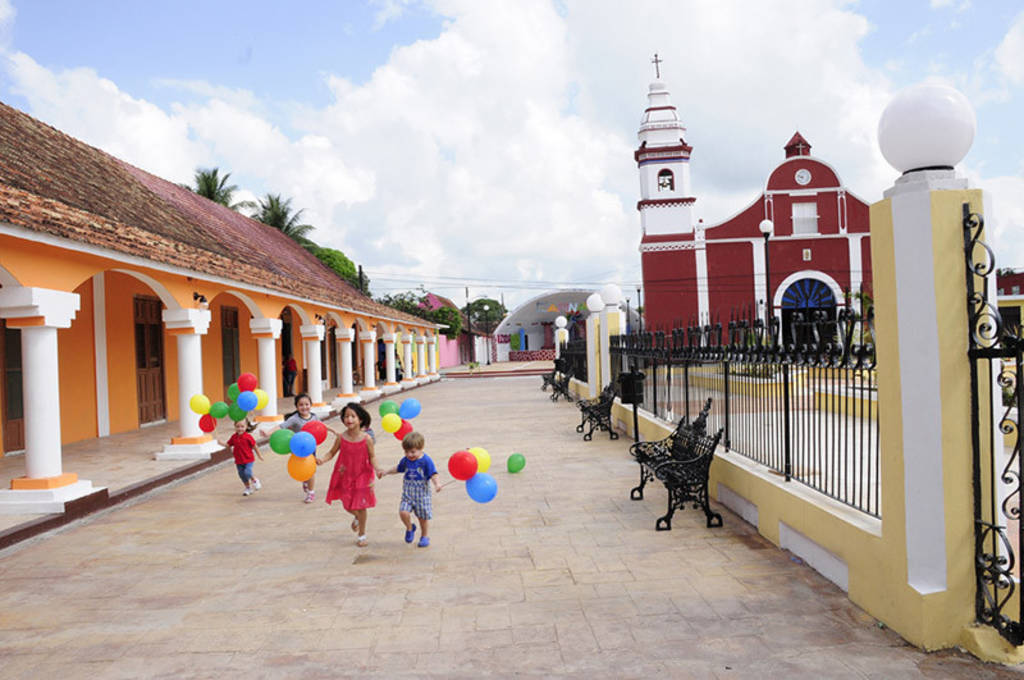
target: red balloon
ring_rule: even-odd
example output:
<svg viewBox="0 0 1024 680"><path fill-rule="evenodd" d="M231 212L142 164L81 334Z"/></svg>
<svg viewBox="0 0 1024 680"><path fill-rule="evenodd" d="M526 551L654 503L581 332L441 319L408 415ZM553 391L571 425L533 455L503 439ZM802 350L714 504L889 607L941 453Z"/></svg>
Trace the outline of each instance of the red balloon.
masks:
<svg viewBox="0 0 1024 680"><path fill-rule="evenodd" d="M209 414L203 414L199 420L199 426L202 431L208 433L214 431L216 427L216 420Z"/></svg>
<svg viewBox="0 0 1024 680"><path fill-rule="evenodd" d="M453 478L463 481L468 480L476 474L478 467L478 460L475 455L467 451L458 451L449 458L448 465L449 472Z"/></svg>
<svg viewBox="0 0 1024 680"><path fill-rule="evenodd" d="M403 418L402 424L398 431L394 433L397 439L401 440L408 434L413 431L413 425Z"/></svg>
<svg viewBox="0 0 1024 680"><path fill-rule="evenodd" d="M253 373L243 373L238 379L237 381L240 391L254 391L258 386L258 379Z"/></svg>
<svg viewBox="0 0 1024 680"><path fill-rule="evenodd" d="M327 436L327 427L323 422L314 420L307 423L302 427L302 430L312 434L318 445L324 442Z"/></svg>

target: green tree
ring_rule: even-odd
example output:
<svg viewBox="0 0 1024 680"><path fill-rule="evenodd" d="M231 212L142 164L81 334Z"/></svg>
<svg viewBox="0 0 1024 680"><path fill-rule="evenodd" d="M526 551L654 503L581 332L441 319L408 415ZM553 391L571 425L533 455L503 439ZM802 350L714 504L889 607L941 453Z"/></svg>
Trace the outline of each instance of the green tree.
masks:
<svg viewBox="0 0 1024 680"><path fill-rule="evenodd" d="M460 311L453 307L444 306L432 311L427 304L427 292L421 286L419 292L409 291L381 296L376 301L398 310L434 323L448 326L440 331L450 339L456 338L462 329L462 320Z"/></svg>
<svg viewBox="0 0 1024 680"><path fill-rule="evenodd" d="M218 168L207 169L197 168L194 177L194 186L188 187L192 191L210 200L235 210L255 207L251 201L232 202L233 195L238 189L237 185L228 184L230 173L220 176Z"/></svg>
<svg viewBox="0 0 1024 680"><path fill-rule="evenodd" d="M330 268L340 277L350 282L358 288L360 287L357 268L355 264L342 252L333 248L321 247L317 247L311 251L314 255Z"/></svg>
<svg viewBox="0 0 1024 680"><path fill-rule="evenodd" d="M281 196L267 193L264 198L259 199L254 211L250 217L279 230L308 249L318 247L305 236L315 228L311 225L299 223L304 209L292 212L291 198L282 200Z"/></svg>
<svg viewBox="0 0 1024 680"><path fill-rule="evenodd" d="M449 339L455 339L462 332L462 316L459 310L453 307L443 306L434 311L434 322L448 326L440 331Z"/></svg>
<svg viewBox="0 0 1024 680"><path fill-rule="evenodd" d="M479 331L491 333L508 312L503 305L496 300L487 298L480 298L469 303L463 310L467 317L470 327Z"/></svg>

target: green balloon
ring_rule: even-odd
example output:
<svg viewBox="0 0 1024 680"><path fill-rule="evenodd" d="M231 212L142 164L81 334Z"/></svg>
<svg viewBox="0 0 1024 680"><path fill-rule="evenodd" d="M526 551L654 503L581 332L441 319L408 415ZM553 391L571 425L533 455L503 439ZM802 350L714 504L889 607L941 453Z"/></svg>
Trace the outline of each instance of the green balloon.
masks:
<svg viewBox="0 0 1024 680"><path fill-rule="evenodd" d="M229 412L229 405L222 401L219 401L212 404L209 412L212 417L217 419L225 417Z"/></svg>
<svg viewBox="0 0 1024 680"><path fill-rule="evenodd" d="M236 401L240 393L240 389L237 383L232 383L228 388L227 393L229 400L233 402Z"/></svg>
<svg viewBox="0 0 1024 680"><path fill-rule="evenodd" d="M398 414L400 409L399 405L395 401L387 400L381 403L379 407L379 413L381 418L391 413Z"/></svg>
<svg viewBox="0 0 1024 680"><path fill-rule="evenodd" d="M271 449L276 453L282 455L290 454L290 440L295 433L288 429L279 429L271 434L269 441Z"/></svg>
<svg viewBox="0 0 1024 680"><path fill-rule="evenodd" d="M246 419L247 413L235 404L232 404L228 410L228 416L233 422L237 422Z"/></svg>
<svg viewBox="0 0 1024 680"><path fill-rule="evenodd" d="M512 453L507 460L507 468L510 473L516 473L520 471L524 468L526 463L525 458L521 453Z"/></svg>

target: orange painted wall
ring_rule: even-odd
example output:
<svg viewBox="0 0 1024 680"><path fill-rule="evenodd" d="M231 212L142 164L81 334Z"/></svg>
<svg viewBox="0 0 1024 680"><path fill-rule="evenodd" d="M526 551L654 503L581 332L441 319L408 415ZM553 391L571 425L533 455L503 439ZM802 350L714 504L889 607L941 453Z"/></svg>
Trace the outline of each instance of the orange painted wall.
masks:
<svg viewBox="0 0 1024 680"><path fill-rule="evenodd" d="M80 296L80 307L69 329L58 329L59 404L62 441L64 444L97 437L95 357L92 280L89 279L73 291Z"/></svg>
<svg viewBox="0 0 1024 680"><path fill-rule="evenodd" d="M253 373L259 377L258 354L258 342L253 336L249 325L251 314L243 302L230 294L221 294L210 303L211 321L209 330L202 340L203 379L204 393L213 401L227 400L224 379L221 313L224 307L234 307L238 312L239 336L239 353L240 371Z"/></svg>

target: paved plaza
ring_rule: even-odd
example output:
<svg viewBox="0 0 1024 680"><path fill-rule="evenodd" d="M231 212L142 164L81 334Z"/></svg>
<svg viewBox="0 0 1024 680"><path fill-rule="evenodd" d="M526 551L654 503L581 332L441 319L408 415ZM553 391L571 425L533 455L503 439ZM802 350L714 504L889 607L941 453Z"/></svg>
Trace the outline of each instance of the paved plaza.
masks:
<svg viewBox="0 0 1024 680"><path fill-rule="evenodd" d="M0 678L334 678L359 676L670 678L1017 678L1021 671L985 664L957 651L921 653L852 604L842 591L721 506L725 527L707 530L701 511L677 512L671 532L654 532L654 520L664 512L665 491L650 485L645 501L629 501L629 490L638 480L625 437L615 442L600 434L587 443L573 430L579 416L572 404L550 402L537 377L446 380L414 391L424 410L413 422L447 482L446 458L455 450L478 445L490 451L499 494L487 505L471 501L460 482L453 482L435 497L430 548L408 546L396 511L402 483L396 475L377 482L377 506L368 517L369 547L357 548L346 512L321 502L328 470L320 468L317 503L305 506L299 484L286 476L285 459L266 450L256 469L264 489L245 498L231 462L0 553ZM399 442L380 430L375 404L370 404L378 434L378 462L390 468L402 456ZM503 469L507 455L522 452L527 467L513 476ZM109 451L111 459L124 466L127 452Z"/></svg>

